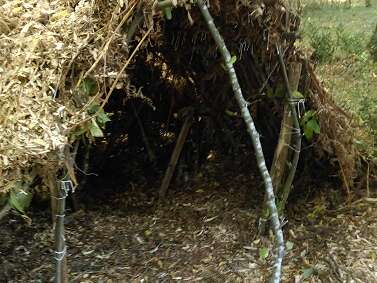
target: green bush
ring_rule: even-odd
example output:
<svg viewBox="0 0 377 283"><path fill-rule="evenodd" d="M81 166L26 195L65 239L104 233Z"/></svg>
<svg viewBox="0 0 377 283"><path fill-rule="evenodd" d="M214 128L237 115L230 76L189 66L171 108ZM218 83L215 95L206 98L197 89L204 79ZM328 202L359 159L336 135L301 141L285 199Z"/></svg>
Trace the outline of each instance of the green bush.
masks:
<svg viewBox="0 0 377 283"><path fill-rule="evenodd" d="M342 25L339 25L336 30L337 41L337 45L348 55L359 55L363 53L365 49L365 46L363 42L363 35L359 34L351 34L350 32L346 31Z"/></svg>
<svg viewBox="0 0 377 283"><path fill-rule="evenodd" d="M374 138L374 142L377 143L377 106L376 108L377 102L377 97L374 97L370 95L366 95L362 97L361 96L360 105L360 116L363 122L364 126L366 126L369 131L370 131Z"/></svg>
<svg viewBox="0 0 377 283"><path fill-rule="evenodd" d="M319 1L313 1L309 2L305 4L304 5L303 11L305 15L306 14L310 12L315 10L319 10L323 8L322 2L321 4Z"/></svg>
<svg viewBox="0 0 377 283"><path fill-rule="evenodd" d="M368 47L370 53L373 60L373 61L377 62L377 24L376 27L369 42Z"/></svg>
<svg viewBox="0 0 377 283"><path fill-rule="evenodd" d="M312 26L309 29L310 44L314 50L312 57L315 61L322 63L327 62L332 60L334 53L336 49L336 41L333 36L329 29L321 30Z"/></svg>
<svg viewBox="0 0 377 283"><path fill-rule="evenodd" d="M314 60L320 63L324 63L331 62L335 54L338 56L342 56L355 55L359 57L364 56L366 51L365 41L365 37L361 34L353 34L345 29L341 24L334 31L329 28L318 28L313 25L309 25L307 31L307 35L309 39L310 44L314 50L312 57ZM371 43L369 44L375 53L377 60L377 30L374 38L374 50Z"/></svg>

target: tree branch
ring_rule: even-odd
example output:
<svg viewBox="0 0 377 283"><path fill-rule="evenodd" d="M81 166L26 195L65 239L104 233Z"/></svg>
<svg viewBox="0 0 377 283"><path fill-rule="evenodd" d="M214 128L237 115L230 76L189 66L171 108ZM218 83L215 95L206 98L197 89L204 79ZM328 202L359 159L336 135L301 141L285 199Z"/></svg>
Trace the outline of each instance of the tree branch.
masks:
<svg viewBox="0 0 377 283"><path fill-rule="evenodd" d="M281 271L284 254L284 239L277 210L272 182L270 175L267 169L261 144L260 139L253 120L248 109L248 104L244 98L238 81L236 73L231 60L231 56L222 37L219 32L209 11L203 0L197 0L197 3L211 33L223 57L233 90L236 99L238 103L249 134L253 144L259 169L264 181L266 196L267 194L267 205L271 212L271 218L274 234L275 232L277 247L277 255L274 266L274 271L270 282L280 282Z"/></svg>

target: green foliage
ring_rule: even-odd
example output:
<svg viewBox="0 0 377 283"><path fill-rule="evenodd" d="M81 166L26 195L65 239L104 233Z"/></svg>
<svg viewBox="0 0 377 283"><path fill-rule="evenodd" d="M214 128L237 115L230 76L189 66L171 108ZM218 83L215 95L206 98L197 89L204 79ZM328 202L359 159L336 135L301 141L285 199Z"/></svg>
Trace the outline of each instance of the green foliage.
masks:
<svg viewBox="0 0 377 283"><path fill-rule="evenodd" d="M375 29L372 35L368 44L368 48L372 59L376 62L377 62L377 24L375 28Z"/></svg>
<svg viewBox="0 0 377 283"><path fill-rule="evenodd" d="M78 127L77 127L75 131L71 133L70 140L73 141L79 139L84 136L91 140L97 137L103 137L104 135L102 130L105 128L106 123L110 121L109 114L104 111L100 104L100 102L95 96L98 92L98 87L97 83L95 79L89 77L84 79L80 84L78 90L75 94L75 98L74 100L79 102L79 104L85 107L85 105L91 102L90 106L88 107L87 112L91 117L90 119Z"/></svg>
<svg viewBox="0 0 377 283"><path fill-rule="evenodd" d="M172 18L172 8L164 8L164 15L167 20L171 20Z"/></svg>
<svg viewBox="0 0 377 283"><path fill-rule="evenodd" d="M306 13L303 19L303 41L301 44L305 47L310 47L311 42L315 40L312 35L324 30L331 32L336 46L332 59L337 59L322 62L317 67L317 74L321 76L337 103L345 109L352 113L353 117L363 125L365 129L356 131L355 145L371 159L377 159L377 88L377 83L376 79L377 73L377 63L370 59L377 59L377 39L376 10L364 7L364 3L360 2L350 9L345 9L328 5L323 6L323 8ZM305 0L305 2L314 1L318 3L321 0Z"/></svg>
<svg viewBox="0 0 377 283"><path fill-rule="evenodd" d="M338 25L336 28L337 44L338 46L345 54L350 55L361 55L365 50L365 45L363 41L363 36L359 33L353 34L349 32L345 29L343 25Z"/></svg>
<svg viewBox="0 0 377 283"><path fill-rule="evenodd" d="M375 145L377 142L377 97L369 96L362 96L360 100L360 110L359 108L360 117L364 126L369 129L372 134L374 141Z"/></svg>
<svg viewBox="0 0 377 283"><path fill-rule="evenodd" d="M108 115L99 104L94 103L88 110L88 114L93 115L97 115L90 119L91 120L85 124L81 131L83 131L90 140L90 138L103 137L104 135L102 129L104 129L107 122L111 121Z"/></svg>
<svg viewBox="0 0 377 283"><path fill-rule="evenodd" d="M11 207L19 212L23 214L25 214L26 209L29 207L32 199L33 194L32 193L27 186L20 181L18 182L17 182L15 187L10 191L10 194L8 202Z"/></svg>
<svg viewBox="0 0 377 283"><path fill-rule="evenodd" d="M259 256L260 260L264 260L267 259L267 258L269 254L269 249L266 247L261 247L259 250Z"/></svg>
<svg viewBox="0 0 377 283"><path fill-rule="evenodd" d="M294 243L289 241L286 241L286 250L289 251L293 249Z"/></svg>
<svg viewBox="0 0 377 283"><path fill-rule="evenodd" d="M314 58L320 63L333 62L334 56L337 60L356 55L356 59L363 59L365 62L367 51L367 44L370 39L372 32L375 27L375 22L376 12L370 9L360 6L354 7L351 9L344 9L328 3L323 5L322 9L318 10L312 10L304 19L303 29L305 43L313 47L314 51ZM328 43L333 43L334 49L334 53ZM317 41L322 39L326 41L322 43ZM313 1L318 3L318 0Z"/></svg>
<svg viewBox="0 0 377 283"><path fill-rule="evenodd" d="M97 91L97 84L95 80L91 78L85 78L81 83L79 87L80 92L87 96L91 96L95 94Z"/></svg>
<svg viewBox="0 0 377 283"><path fill-rule="evenodd" d="M336 45L336 40L330 30L326 29L322 29L316 28L313 26L309 29L311 30L309 34L310 40L310 44L314 50L313 55L313 59L321 63L327 62L332 60L335 51Z"/></svg>
<svg viewBox="0 0 377 283"><path fill-rule="evenodd" d="M309 279L314 273L314 269L311 267L309 268L307 268L302 270L303 274L302 275L302 279L305 280Z"/></svg>
<svg viewBox="0 0 377 283"><path fill-rule="evenodd" d="M302 11L306 14L310 13L311 11L320 10L321 10L323 6L321 5L323 4L318 1L307 1L309 2L305 3L304 7L304 11Z"/></svg>
<svg viewBox="0 0 377 283"><path fill-rule="evenodd" d="M111 121L108 115L99 104L94 104L88 109L88 113L91 115L97 114L96 118L95 122L96 121L101 128L104 128L106 123L110 121Z"/></svg>
<svg viewBox="0 0 377 283"><path fill-rule="evenodd" d="M89 131L92 137L102 137L104 136L102 131L100 127L98 125L95 119L93 117L91 120L91 123L89 123Z"/></svg>
<svg viewBox="0 0 377 283"><path fill-rule="evenodd" d="M304 135L308 141L312 140L314 134L319 134L320 132L320 125L315 115L315 112L311 110L310 110L306 112L305 113L301 120L301 126L303 127Z"/></svg>

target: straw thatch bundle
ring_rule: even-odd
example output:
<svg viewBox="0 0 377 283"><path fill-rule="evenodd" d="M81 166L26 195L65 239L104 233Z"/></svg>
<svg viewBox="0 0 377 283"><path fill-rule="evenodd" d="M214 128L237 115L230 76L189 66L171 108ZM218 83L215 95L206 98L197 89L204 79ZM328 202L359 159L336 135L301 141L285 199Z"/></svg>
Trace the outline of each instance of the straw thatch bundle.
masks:
<svg viewBox="0 0 377 283"><path fill-rule="evenodd" d="M128 53L122 44L123 37L117 26L122 19L127 20L128 4L108 3L101 3L93 1L80 1L74 4L67 1L47 1L32 0L28 1L0 1L0 75L0 108L0 190L8 190L11 186L11 181L20 178L24 170L37 164L56 163L57 154L62 147L69 142L69 135L84 121L88 118L84 98L78 103L74 100L75 96L80 96L80 90L75 83L84 76L91 76L100 85L112 80L127 58ZM96 95L101 96L105 87L98 87ZM75 78L66 78L69 72L73 77L72 68L75 68ZM103 60L107 62L96 65L96 60ZM93 72L83 73L91 68ZM119 83L127 81L123 78Z"/></svg>
<svg viewBox="0 0 377 283"><path fill-rule="evenodd" d="M0 191L6 191L12 188L12 183L37 166L58 168L60 164L58 156L64 146L72 143L79 137L93 138L98 135L98 122L92 115L100 115L102 109L115 89L123 91L128 98L138 96L158 107L154 94L143 93L132 85L134 78L140 77L140 70L132 67L136 57L148 68L160 68L162 74L155 80L177 81L177 89L182 92L193 81L197 82L202 104L207 100L219 101L214 108L221 113L233 106L230 98L219 97L229 86L224 87L226 75L221 67L217 50L198 11L187 1L181 1L170 22L166 21L157 8L156 2L139 0L95 1L0 0L0 101ZM281 80L274 44L279 42L285 51L286 62L304 61L294 45L300 22L299 17L279 1L228 1L210 1L211 11L230 50L237 55L236 68L246 97L254 106L265 111L272 106L279 113L282 109L281 101L272 101L266 93L276 91ZM348 115L334 104L320 84L309 65L300 82L302 92L306 95L310 105L317 110L322 129L316 149L338 159L345 183L350 184L355 172L355 154L352 143L352 133Z"/></svg>

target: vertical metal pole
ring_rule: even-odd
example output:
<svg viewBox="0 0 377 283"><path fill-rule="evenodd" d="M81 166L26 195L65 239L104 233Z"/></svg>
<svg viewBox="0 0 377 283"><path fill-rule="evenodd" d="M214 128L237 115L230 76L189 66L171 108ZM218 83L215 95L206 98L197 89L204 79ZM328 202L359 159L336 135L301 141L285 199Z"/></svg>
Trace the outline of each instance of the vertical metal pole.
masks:
<svg viewBox="0 0 377 283"><path fill-rule="evenodd" d="M64 222L65 212L66 198L68 195L68 193L72 186L72 184L67 174L60 182L58 191L57 202L57 211L55 225L55 258L56 268L55 283L68 283L67 268L66 255L67 249L65 241L65 231Z"/></svg>

